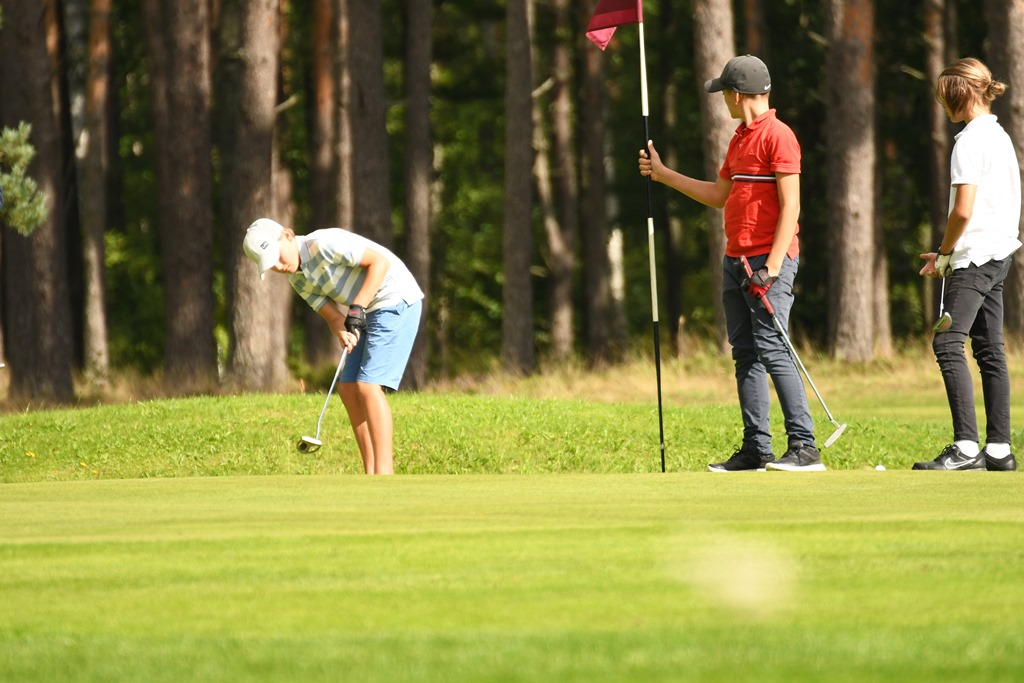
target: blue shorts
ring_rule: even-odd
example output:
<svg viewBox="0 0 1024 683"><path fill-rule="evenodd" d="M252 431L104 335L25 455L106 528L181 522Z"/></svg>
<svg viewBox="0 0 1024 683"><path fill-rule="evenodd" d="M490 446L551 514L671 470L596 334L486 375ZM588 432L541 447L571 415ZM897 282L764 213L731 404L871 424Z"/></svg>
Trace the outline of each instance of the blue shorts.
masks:
<svg viewBox="0 0 1024 683"><path fill-rule="evenodd" d="M419 301L411 305L402 302L395 306L382 308L366 314L366 329L359 342L349 354L339 381L343 383L360 382L379 385L397 390L404 374L419 327L423 302Z"/></svg>

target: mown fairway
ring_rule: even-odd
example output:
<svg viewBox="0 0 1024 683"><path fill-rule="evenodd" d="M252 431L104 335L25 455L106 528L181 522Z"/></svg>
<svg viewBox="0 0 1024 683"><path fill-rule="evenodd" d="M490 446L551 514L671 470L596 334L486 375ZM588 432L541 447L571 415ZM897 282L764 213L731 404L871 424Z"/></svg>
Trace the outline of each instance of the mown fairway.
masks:
<svg viewBox="0 0 1024 683"><path fill-rule="evenodd" d="M1024 590L1018 578L1024 555L1024 508L1016 475L848 471L796 476L780 473L723 476L714 474L401 476L385 479L344 476L276 476L6 484L0 494L0 681L853 681L1020 680L1024 672Z"/></svg>
<svg viewBox="0 0 1024 683"><path fill-rule="evenodd" d="M502 385L496 381L394 397L398 477L362 478L340 402L333 401L324 424L325 447L313 457L295 451L295 439L313 430L324 395L236 396L137 402L73 410L8 412L0 425L0 681L408 681L611 682L708 681L1024 681L1024 507L1019 474L910 472L913 461L933 457L950 439L948 410L934 363L919 357L863 369L809 357L832 410L851 427L824 456L829 473L717 475L701 471L738 444L738 416L727 360L705 358L667 365L665 415L668 474L660 474L656 409L649 365L599 375L567 373ZM1024 392L1015 392L1014 450L1022 456ZM1011 361L1014 387L1022 386L1024 361ZM822 439L831 429L812 403Z"/></svg>

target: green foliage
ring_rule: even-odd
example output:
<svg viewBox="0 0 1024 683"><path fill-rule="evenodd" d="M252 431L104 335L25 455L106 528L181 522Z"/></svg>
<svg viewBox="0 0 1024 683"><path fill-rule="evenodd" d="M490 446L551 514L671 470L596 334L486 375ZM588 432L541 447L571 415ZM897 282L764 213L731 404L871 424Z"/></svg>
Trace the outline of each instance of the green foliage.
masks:
<svg viewBox="0 0 1024 683"><path fill-rule="evenodd" d="M29 140L31 135L31 125L22 121L17 129L5 128L0 132L0 185L4 193L4 205L0 210L0 219L21 234L27 236L33 232L46 220L49 211L48 198L40 192L36 181L25 173L36 152Z"/></svg>

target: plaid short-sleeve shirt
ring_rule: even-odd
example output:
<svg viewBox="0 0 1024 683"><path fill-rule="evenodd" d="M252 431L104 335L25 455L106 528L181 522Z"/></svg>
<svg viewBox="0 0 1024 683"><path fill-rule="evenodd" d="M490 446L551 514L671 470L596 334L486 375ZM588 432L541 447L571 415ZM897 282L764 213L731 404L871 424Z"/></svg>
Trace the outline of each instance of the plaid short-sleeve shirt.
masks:
<svg viewBox="0 0 1024 683"><path fill-rule="evenodd" d="M389 263L389 269L379 289L366 307L367 313L403 302L411 304L424 298L424 294L403 262L389 250L364 237L339 228L331 228L296 236L300 257L300 266L297 272L289 276L289 282L298 295L318 312L329 299L347 308L359 292L366 277L366 268L360 266L365 250L369 248L385 257Z"/></svg>

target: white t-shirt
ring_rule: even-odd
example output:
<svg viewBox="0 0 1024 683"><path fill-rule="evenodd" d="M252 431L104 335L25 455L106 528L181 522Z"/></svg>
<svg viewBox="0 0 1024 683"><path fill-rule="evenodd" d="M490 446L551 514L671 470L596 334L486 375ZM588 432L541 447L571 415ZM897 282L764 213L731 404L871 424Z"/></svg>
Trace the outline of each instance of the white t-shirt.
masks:
<svg viewBox="0 0 1024 683"><path fill-rule="evenodd" d="M339 228L331 228L296 236L301 261L299 270L288 278L292 287L314 310L319 311L328 299L347 307L358 293L366 277L366 269L360 265L365 250L369 248L385 257L389 263L389 268L379 289L365 309L369 313L385 307L394 306L403 301L410 305L424 298L424 294L403 262L389 250L364 237Z"/></svg>
<svg viewBox="0 0 1024 683"><path fill-rule="evenodd" d="M990 114L975 118L956 136L951 159L951 186L949 213L953 211L956 185L975 185L977 189L972 216L963 235L955 246L951 261L953 268L964 268L973 263L979 266L989 261L1005 259L1021 246L1019 239L1021 208L1021 187L1020 170L1011 140L999 123L996 116Z"/></svg>

